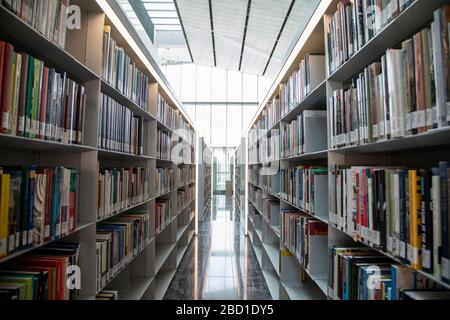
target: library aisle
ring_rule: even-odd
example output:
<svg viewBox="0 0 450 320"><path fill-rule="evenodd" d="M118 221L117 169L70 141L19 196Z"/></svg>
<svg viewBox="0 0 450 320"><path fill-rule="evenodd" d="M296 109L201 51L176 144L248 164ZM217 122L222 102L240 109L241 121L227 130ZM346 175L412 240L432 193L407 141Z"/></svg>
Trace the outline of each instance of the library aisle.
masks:
<svg viewBox="0 0 450 320"><path fill-rule="evenodd" d="M233 205L233 199L222 195L215 195L212 200L211 211L199 225L199 234L191 243L168 289L164 299L171 300L246 300L271 299L269 290L264 279L255 254L248 238L244 236L239 220L239 215Z"/></svg>

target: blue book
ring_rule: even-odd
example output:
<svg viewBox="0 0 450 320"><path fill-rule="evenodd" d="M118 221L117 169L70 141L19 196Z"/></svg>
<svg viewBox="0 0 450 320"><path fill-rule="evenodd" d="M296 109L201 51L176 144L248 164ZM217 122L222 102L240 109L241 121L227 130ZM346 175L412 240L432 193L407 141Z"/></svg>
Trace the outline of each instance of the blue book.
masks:
<svg viewBox="0 0 450 320"><path fill-rule="evenodd" d="M27 246L33 246L33 239L34 217L34 197L35 191L36 175L36 171L37 167L31 164L28 168L28 193L27 216L27 230L26 228L27 236Z"/></svg>
<svg viewBox="0 0 450 320"><path fill-rule="evenodd" d="M448 170L450 167L450 163L442 161L439 164L440 186L441 212L441 256L442 276L442 280L447 283L450 283L450 238L449 222L448 185Z"/></svg>
<svg viewBox="0 0 450 320"><path fill-rule="evenodd" d="M399 257L404 263L408 263L407 257L406 252L407 254L407 246L406 248L407 243L408 229L408 201L407 197L408 193L408 185L407 181L408 173L406 170L401 170L399 173L399 195L400 207L399 205L400 211L400 241L399 245L401 246L400 251Z"/></svg>

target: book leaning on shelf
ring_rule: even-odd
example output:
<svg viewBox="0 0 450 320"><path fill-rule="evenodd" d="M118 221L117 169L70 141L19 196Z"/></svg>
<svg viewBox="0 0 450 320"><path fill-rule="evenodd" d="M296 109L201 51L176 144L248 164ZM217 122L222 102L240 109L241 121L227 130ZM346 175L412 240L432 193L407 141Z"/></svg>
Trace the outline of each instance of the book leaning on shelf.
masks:
<svg viewBox="0 0 450 320"><path fill-rule="evenodd" d="M102 290L110 280L148 245L152 237L151 226L151 213L147 211L134 211L129 213L117 216L105 222L97 223L96 241L97 291Z"/></svg>
<svg viewBox="0 0 450 320"><path fill-rule="evenodd" d="M2 133L32 138L41 139L65 143L81 144L83 140L83 128L86 98L84 86L79 84L68 78L67 73L59 73L54 69L45 65L42 61L22 52L16 52L13 46L6 42L0 41L0 94L1 108L0 112L1 125L0 129Z"/></svg>
<svg viewBox="0 0 450 320"><path fill-rule="evenodd" d="M400 47L387 50L386 54L378 61L371 64L365 70L349 82L348 89L335 90L330 98L331 148L337 148L424 133L430 130L447 126L450 122L450 111L448 75L448 62L449 56L447 31L449 23L447 14L450 10L449 5L435 12L431 28L426 28L418 32L412 37L402 42Z"/></svg>
<svg viewBox="0 0 450 320"><path fill-rule="evenodd" d="M332 187L335 199L331 205L330 224L368 245L383 251L415 269L422 270L445 282L450 283L449 263L450 251L450 225L448 200L450 196L449 186L450 166L447 162L440 162L438 166L431 169L415 169L380 167L353 167L349 168L337 166L332 174L334 183Z"/></svg>
<svg viewBox="0 0 450 320"><path fill-rule="evenodd" d="M0 269L0 300L75 300L77 296L76 289L71 289L68 285L70 273L67 272L69 266L78 265L79 257L79 244L70 242L53 242L45 246L37 249L32 253L17 258Z"/></svg>
<svg viewBox="0 0 450 320"><path fill-rule="evenodd" d="M308 96L309 94L325 80L325 55L307 54L305 56L299 64L299 69L290 75L289 79L286 84L281 84L279 89L281 116L285 115Z"/></svg>
<svg viewBox="0 0 450 320"><path fill-rule="evenodd" d="M156 233L158 233L164 230L166 226L170 223L172 216L172 201L168 200L160 199L155 202L155 229Z"/></svg>
<svg viewBox="0 0 450 320"><path fill-rule="evenodd" d="M280 150L281 156L286 158L314 152L327 150L327 122L326 111L318 110L305 110L297 116L297 118L289 123L282 123L280 128L281 142Z"/></svg>
<svg viewBox="0 0 450 320"><path fill-rule="evenodd" d="M374 0L354 0L352 1L339 1L337 5L337 11L328 22L326 28L326 36L327 60L329 75L335 71L355 54L390 22L409 6L414 0L386 0L382 1Z"/></svg>
<svg viewBox="0 0 450 320"><path fill-rule="evenodd" d="M41 0L37 1L33 0L2 0L1 4L8 9L25 23L43 35L50 41L62 48L66 47L65 46L67 27L67 10L69 6L69 0Z"/></svg>
<svg viewBox="0 0 450 320"><path fill-rule="evenodd" d="M172 159L171 158L171 134L160 130L158 130L157 133L157 148L156 152L157 158L168 160Z"/></svg>
<svg viewBox="0 0 450 320"><path fill-rule="evenodd" d="M328 225L322 222L304 214L297 210L291 209L282 209L280 214L281 224L281 229L280 233L282 242L296 257L302 266L312 274L323 276L327 273L328 267L326 260L326 254L328 243Z"/></svg>
<svg viewBox="0 0 450 320"><path fill-rule="evenodd" d="M306 213L323 217L327 216L328 208L327 209L328 199L328 169L320 167L312 167L299 166L280 170L281 190L280 194L281 198L287 201L302 210Z"/></svg>
<svg viewBox="0 0 450 320"><path fill-rule="evenodd" d="M0 167L0 258L29 247L37 246L49 241L62 238L77 229L77 200L79 176L76 170L61 167L51 168L42 168L32 165L21 167Z"/></svg>
<svg viewBox="0 0 450 320"><path fill-rule="evenodd" d="M150 199L150 189L152 181L151 176L151 169L147 168L131 167L133 168L102 168L99 170L98 191L98 210L97 219L103 219L121 212L126 209Z"/></svg>
<svg viewBox="0 0 450 320"><path fill-rule="evenodd" d="M158 196L162 195L171 191L175 188L175 182L173 170L172 168L156 168L155 182L156 196Z"/></svg>
<svg viewBox="0 0 450 320"><path fill-rule="evenodd" d="M338 246L332 246L329 250L330 273L328 279L329 295L332 299L339 300L400 300L402 290L443 290L440 286L425 276L406 266L398 264L390 259L366 247Z"/></svg>
<svg viewBox="0 0 450 320"><path fill-rule="evenodd" d="M103 65L102 78L105 80L120 92L133 101L144 110L148 111L149 87L149 79L145 74L145 73L138 69L135 64L127 54L124 49L118 46L116 42L111 36L111 26L104 26L103 41Z"/></svg>
<svg viewBox="0 0 450 320"><path fill-rule="evenodd" d="M144 121L141 117L136 115L129 109L125 107L106 95L101 94L101 100L98 129L98 147L102 149L127 153L138 155L143 155L144 151L143 142Z"/></svg>
<svg viewBox="0 0 450 320"><path fill-rule="evenodd" d="M195 190L194 186L190 186L190 187L183 189L178 190L177 193L177 206L179 210L184 209L195 197Z"/></svg>

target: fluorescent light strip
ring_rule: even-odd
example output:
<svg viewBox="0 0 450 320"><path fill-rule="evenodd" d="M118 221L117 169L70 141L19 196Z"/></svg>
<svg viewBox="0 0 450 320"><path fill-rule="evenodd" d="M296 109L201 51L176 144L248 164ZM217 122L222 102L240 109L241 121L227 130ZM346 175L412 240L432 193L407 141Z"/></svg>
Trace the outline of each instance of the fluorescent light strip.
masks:
<svg viewBox="0 0 450 320"><path fill-rule="evenodd" d="M95 0L99 6L108 17L124 38L137 55L141 60L165 92L180 111L185 118L189 123L194 130L196 130L193 123L176 98L166 84L161 78L158 73L147 58L141 49L130 34L106 0Z"/></svg>
<svg viewBox="0 0 450 320"><path fill-rule="evenodd" d="M263 101L260 105L247 130L248 131L250 130L254 123L256 121L271 97L286 74L302 49L310 36L320 21L332 2L332 0L321 0L314 13L308 23L294 48L286 61L269 91Z"/></svg>

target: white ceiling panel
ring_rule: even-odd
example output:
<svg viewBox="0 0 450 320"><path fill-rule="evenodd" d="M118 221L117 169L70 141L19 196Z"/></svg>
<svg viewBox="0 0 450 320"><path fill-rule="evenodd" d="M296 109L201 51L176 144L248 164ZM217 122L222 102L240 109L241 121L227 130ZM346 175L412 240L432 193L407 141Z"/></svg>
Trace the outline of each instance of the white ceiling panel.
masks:
<svg viewBox="0 0 450 320"><path fill-rule="evenodd" d="M177 4L180 12L181 17L195 63L207 65L214 65L213 52L210 28L209 9L208 0L177 0Z"/></svg>

